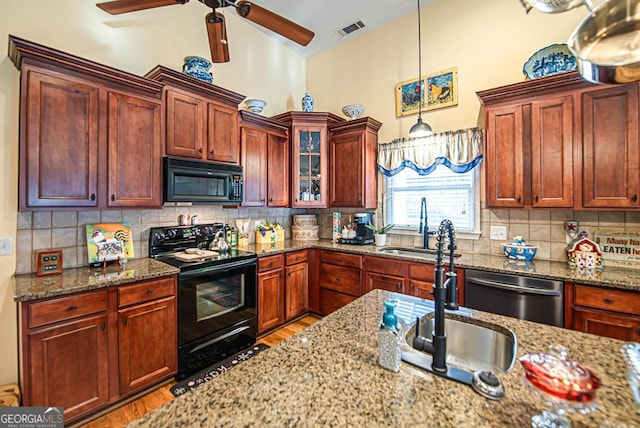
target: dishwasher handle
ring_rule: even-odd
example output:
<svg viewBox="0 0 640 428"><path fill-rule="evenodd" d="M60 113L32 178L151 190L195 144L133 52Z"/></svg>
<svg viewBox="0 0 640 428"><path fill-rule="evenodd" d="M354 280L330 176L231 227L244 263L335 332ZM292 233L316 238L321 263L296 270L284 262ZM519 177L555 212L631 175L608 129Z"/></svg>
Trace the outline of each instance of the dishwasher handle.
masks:
<svg viewBox="0 0 640 428"><path fill-rule="evenodd" d="M548 296L553 296L557 297L562 295L560 291L554 290L546 290L538 288L534 288L525 286L514 285L500 282L486 280L473 278L467 278L466 281L473 284L489 287L512 291L522 294L532 294Z"/></svg>

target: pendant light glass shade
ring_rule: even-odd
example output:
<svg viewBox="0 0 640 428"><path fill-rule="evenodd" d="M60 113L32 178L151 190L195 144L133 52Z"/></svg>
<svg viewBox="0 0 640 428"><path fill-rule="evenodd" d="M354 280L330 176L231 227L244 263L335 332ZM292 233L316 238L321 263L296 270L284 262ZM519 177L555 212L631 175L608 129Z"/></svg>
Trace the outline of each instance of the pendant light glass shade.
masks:
<svg viewBox="0 0 640 428"><path fill-rule="evenodd" d="M422 101L424 92L424 88L422 88L421 57L421 29L420 6L420 0L417 0L418 10L418 39L419 61L419 68L418 81L419 93L420 93L418 102L419 104L419 116L416 124L412 126L409 132L409 137L414 138L425 137L433 134L432 128L427 124L422 121L421 113L422 111Z"/></svg>

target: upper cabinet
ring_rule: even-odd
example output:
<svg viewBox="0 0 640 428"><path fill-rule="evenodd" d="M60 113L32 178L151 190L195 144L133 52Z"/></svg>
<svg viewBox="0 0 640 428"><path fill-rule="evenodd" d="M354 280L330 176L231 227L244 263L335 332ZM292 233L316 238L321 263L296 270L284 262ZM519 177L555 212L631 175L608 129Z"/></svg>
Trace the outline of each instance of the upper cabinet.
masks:
<svg viewBox="0 0 640 428"><path fill-rule="evenodd" d="M485 108L486 148L486 184L488 208L540 208L601 209L606 208L625 209L638 208L640 162L638 126L638 84L619 86L593 85L583 80L576 71L478 92Z"/></svg>
<svg viewBox="0 0 640 428"><path fill-rule="evenodd" d="M289 203L289 150L288 127L274 120L246 111L241 111L240 133L241 137L241 160L244 170L244 192L242 206L249 207L287 207Z"/></svg>
<svg viewBox="0 0 640 428"><path fill-rule="evenodd" d="M175 156L235 164L240 163L240 145L238 104L246 97L165 67L158 65L145 76L165 84L166 146L166 154Z"/></svg>
<svg viewBox="0 0 640 428"><path fill-rule="evenodd" d="M332 125L346 121L343 119L330 113L312 112L288 112L272 118L290 127L289 132L291 140L291 207L321 208L329 206L328 200L329 170L329 129Z"/></svg>
<svg viewBox="0 0 640 428"><path fill-rule="evenodd" d="M369 117L334 124L330 129L330 194L329 201L331 207L376 208L377 190L377 155L378 133L381 123Z"/></svg>
<svg viewBox="0 0 640 428"><path fill-rule="evenodd" d="M128 207L159 208L161 204L160 168L161 108L162 84L13 37L9 37L9 56L21 73L20 124L19 205L21 210Z"/></svg>

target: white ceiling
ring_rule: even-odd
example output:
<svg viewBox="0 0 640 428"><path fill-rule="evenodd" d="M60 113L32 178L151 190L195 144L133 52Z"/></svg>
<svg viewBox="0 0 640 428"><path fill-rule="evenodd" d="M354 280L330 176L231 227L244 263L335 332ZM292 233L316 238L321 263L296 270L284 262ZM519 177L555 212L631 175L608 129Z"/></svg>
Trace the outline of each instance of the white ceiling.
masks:
<svg viewBox="0 0 640 428"><path fill-rule="evenodd" d="M247 20L247 22L280 42L302 56L307 58L385 24L410 13L416 13L418 0L255 0L256 4L282 16L314 32L315 36L311 42L305 48ZM356 22L361 21L365 23L365 27L342 38L334 32ZM436 0L420 0L421 8Z"/></svg>

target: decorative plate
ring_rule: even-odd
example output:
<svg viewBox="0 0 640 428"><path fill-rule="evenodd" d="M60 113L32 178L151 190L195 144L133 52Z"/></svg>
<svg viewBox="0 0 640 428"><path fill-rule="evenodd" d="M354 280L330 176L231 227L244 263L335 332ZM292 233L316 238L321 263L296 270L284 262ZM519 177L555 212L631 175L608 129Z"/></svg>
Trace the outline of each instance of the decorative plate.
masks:
<svg viewBox="0 0 640 428"><path fill-rule="evenodd" d="M576 70L576 60L569 50L566 44L552 44L535 52L525 63L523 67L523 73L527 79L533 79Z"/></svg>

